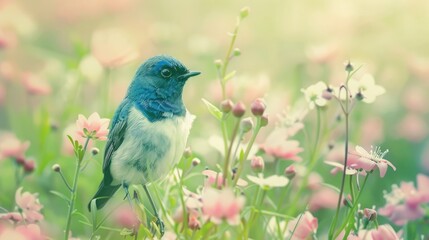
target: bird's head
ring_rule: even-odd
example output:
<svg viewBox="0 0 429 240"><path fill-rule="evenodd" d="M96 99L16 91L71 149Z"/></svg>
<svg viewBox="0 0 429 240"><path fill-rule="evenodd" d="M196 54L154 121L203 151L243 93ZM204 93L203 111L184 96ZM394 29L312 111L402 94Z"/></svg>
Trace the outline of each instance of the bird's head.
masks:
<svg viewBox="0 0 429 240"><path fill-rule="evenodd" d="M161 56L156 56L149 59L140 66L128 91L129 97L133 96L134 97L146 99L169 99L173 100L176 98L181 98L184 85L189 78L200 74L200 72L194 72L190 71L180 62L176 59L170 56L160 55Z"/></svg>

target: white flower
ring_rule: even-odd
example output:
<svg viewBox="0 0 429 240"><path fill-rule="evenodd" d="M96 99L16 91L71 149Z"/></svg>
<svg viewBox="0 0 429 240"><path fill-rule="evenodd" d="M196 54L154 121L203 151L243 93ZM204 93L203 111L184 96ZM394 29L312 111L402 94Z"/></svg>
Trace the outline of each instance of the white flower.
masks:
<svg viewBox="0 0 429 240"><path fill-rule="evenodd" d="M358 95L362 96L362 101L366 103L371 103L375 101L376 97L381 95L385 93L385 89L382 87L378 85L376 85L373 76L369 74L365 74L359 81L354 79L350 79L349 84L348 83L350 92L353 96Z"/></svg>
<svg viewBox="0 0 429 240"><path fill-rule="evenodd" d="M324 82L320 81L319 82L315 84L310 86L306 89L302 89L300 90L304 93L306 101L310 104L309 105L310 109L312 109L316 106L322 107L326 105L327 104L327 100L323 97L323 92L328 89L327 85Z"/></svg>
<svg viewBox="0 0 429 240"><path fill-rule="evenodd" d="M262 174L259 174L258 177L253 176L249 175L247 177L249 180L258 185L262 188L267 189L274 187L282 187L286 186L289 182L289 181L290 180L283 176L275 175L269 176L268 178L264 178Z"/></svg>
<svg viewBox="0 0 429 240"><path fill-rule="evenodd" d="M287 236L287 232L286 234L287 226L286 221L282 220L281 222L280 219L277 223L276 217L271 217L268 223L267 228L268 233L274 237L278 237L279 234L282 234L284 240Z"/></svg>

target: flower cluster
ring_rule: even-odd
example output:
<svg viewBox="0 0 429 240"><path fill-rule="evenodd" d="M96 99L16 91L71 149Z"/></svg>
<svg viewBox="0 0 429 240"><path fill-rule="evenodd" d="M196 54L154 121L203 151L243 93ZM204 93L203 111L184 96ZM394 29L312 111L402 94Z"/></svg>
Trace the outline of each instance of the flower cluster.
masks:
<svg viewBox="0 0 429 240"><path fill-rule="evenodd" d="M26 192L22 192L22 187L16 191L15 198L16 205L19 211L11 212L3 214L0 214L0 239L4 240L9 239L39 240L47 239L41 232L39 225L36 224L45 218L40 212L43 207L44 206L40 204L37 193L33 194ZM17 226L14 228L11 226ZM5 222L1 221L4 220Z"/></svg>
<svg viewBox="0 0 429 240"><path fill-rule="evenodd" d="M421 174L417 175L417 189L412 182L402 182L400 186L394 185L392 187L392 191L388 193L386 192L384 193L384 197L386 200L386 205L382 208L379 209L380 215L388 217L394 224L399 225L403 225L412 220L418 219L424 216L425 212L422 205L429 202L429 177Z"/></svg>
<svg viewBox="0 0 429 240"><path fill-rule="evenodd" d="M2 133L0 136L0 160L8 158L14 159L18 166L21 166L25 174L30 173L34 171L35 167L35 161L32 159L25 156L26 152L30 145L29 141L25 141L23 142L18 139L14 134L10 133Z"/></svg>
<svg viewBox="0 0 429 240"><path fill-rule="evenodd" d="M373 103L377 97L385 93L385 89L380 86L375 84L375 81L372 75L368 74L365 74L358 80L354 78L350 78L345 85L337 86L333 87L329 86L324 82L320 81L317 83L306 88L301 90L304 94L304 96L309 105L310 110L316 107L323 107L327 105L328 101L334 97L340 100L347 100L347 94L350 99L354 99L368 103Z"/></svg>

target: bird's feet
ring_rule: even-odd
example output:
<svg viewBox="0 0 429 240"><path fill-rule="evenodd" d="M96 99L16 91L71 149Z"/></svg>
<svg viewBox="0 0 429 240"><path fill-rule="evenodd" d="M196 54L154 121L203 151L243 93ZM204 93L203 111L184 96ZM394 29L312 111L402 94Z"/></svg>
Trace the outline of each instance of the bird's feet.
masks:
<svg viewBox="0 0 429 240"><path fill-rule="evenodd" d="M156 224L158 228L159 232L162 238L163 234L164 236L165 230L165 225L163 221L162 222L161 218L158 217L156 221Z"/></svg>

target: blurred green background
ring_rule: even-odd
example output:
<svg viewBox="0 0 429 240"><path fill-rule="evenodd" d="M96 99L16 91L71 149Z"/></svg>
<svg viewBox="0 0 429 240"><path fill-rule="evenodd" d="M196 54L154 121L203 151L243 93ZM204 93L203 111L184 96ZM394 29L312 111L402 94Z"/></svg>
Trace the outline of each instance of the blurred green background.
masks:
<svg viewBox="0 0 429 240"><path fill-rule="evenodd" d="M301 89L319 81L338 83L345 79L344 64L349 60L363 69L357 75L367 72L373 74L378 84L388 91L371 105L359 104L352 116L352 142L366 146L376 144L391 150L386 157L398 168L396 172L390 171L382 181L372 179L368 184L370 194L365 195L362 201L367 207L384 205L382 190L390 190L390 186L401 181L414 181L417 173L429 173L428 103L429 73L429 29L426 25L429 21L429 2L424 0L298 1L273 0L269 1L225 1L195 0L191 1L83 0L68 1L50 0L27 1L2 0L0 4L0 131L12 131L22 140L28 140L32 143L26 154L37 162L36 173L24 179L24 189L31 192L39 192L46 219L51 223L58 222L59 232L64 218L58 213L66 211L66 205L48 192L63 188L58 176L51 171L52 164L60 163L64 169L74 169L73 157L64 153L64 130L76 120L78 114L88 115L96 110L103 117L111 118L137 68L145 59L158 54L167 54L178 58L190 68L204 73L199 77L191 80L184 89L184 101L188 109L197 116L188 144L209 166L220 159L207 140L211 137L220 135L218 124L200 99L205 98L216 104L220 101L220 88L213 60L224 57L230 41L229 31L233 31L240 8L250 6L250 15L241 24L236 45L241 49L242 55L232 60L230 68L238 71L228 88L229 96L235 101L241 100L248 104L257 97L265 97L271 125L262 131L259 144L275 125L278 115L288 107L302 101ZM94 191L101 176L102 155L97 155L82 175L77 207L82 209ZM0 205L9 209L13 206L14 182L13 161L1 161ZM339 185L339 176L333 177L329 175L330 168L320 164L320 172L328 183ZM305 120L310 123L316 115L311 111ZM334 133L330 142L339 142ZM100 142L96 145L103 151L104 143ZM321 226L326 221L319 219Z"/></svg>

